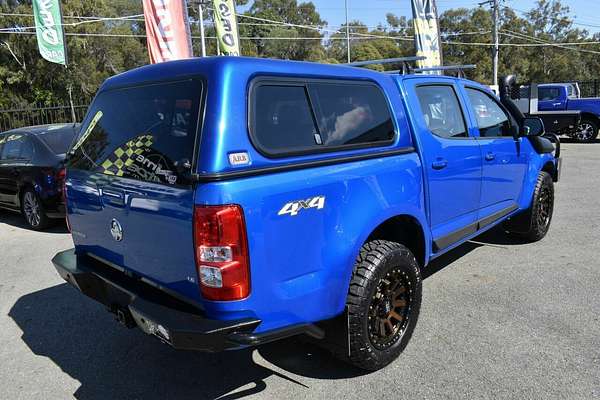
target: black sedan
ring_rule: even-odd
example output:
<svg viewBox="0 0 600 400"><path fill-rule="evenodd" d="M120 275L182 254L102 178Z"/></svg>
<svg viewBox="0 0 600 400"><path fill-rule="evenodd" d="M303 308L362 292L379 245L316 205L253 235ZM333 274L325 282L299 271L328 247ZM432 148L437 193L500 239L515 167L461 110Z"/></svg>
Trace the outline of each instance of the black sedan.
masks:
<svg viewBox="0 0 600 400"><path fill-rule="evenodd" d="M64 218L65 214L63 195L63 186L65 174L64 163L65 155L79 128L78 124L56 124L22 128L0 133L0 208L21 212L30 227L36 230L41 230L49 226L55 220Z"/></svg>

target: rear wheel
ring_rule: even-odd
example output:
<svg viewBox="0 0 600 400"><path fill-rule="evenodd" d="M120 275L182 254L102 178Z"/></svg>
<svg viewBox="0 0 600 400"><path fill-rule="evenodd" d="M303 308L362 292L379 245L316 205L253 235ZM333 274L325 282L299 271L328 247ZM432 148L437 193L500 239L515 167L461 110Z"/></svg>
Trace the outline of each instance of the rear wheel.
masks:
<svg viewBox="0 0 600 400"><path fill-rule="evenodd" d="M422 285L418 263L409 249L398 243L380 240L367 242L362 248L356 262L347 298L349 325L350 355L348 361L359 368L374 371L384 367L396 359L406 346L411 337L417 322L421 303Z"/></svg>
<svg viewBox="0 0 600 400"><path fill-rule="evenodd" d="M505 225L505 229L512 235L526 240L532 242L538 241L545 237L549 230L553 214L554 204L554 185L551 176L546 171L541 171L538 177L535 188L531 205L528 210L510 221Z"/></svg>
<svg viewBox="0 0 600 400"><path fill-rule="evenodd" d="M590 142L596 139L598 136L600 128L598 121L586 118L581 120L581 121L575 133L574 132L573 138L579 142Z"/></svg>
<svg viewBox="0 0 600 400"><path fill-rule="evenodd" d="M42 204L37 194L31 189L27 189L22 196L21 207L23 216L31 229L40 230L44 229L50 225L49 219L46 215Z"/></svg>

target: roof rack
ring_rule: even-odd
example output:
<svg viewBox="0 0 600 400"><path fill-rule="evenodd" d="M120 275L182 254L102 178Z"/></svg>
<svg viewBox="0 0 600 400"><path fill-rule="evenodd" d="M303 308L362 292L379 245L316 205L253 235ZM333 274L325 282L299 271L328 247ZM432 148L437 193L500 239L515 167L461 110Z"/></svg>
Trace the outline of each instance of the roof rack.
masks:
<svg viewBox="0 0 600 400"><path fill-rule="evenodd" d="M457 76L460 78L465 78L464 70L469 69L475 69L477 65L473 64L469 64L465 65L440 66L431 67L416 68L412 71L416 73L422 72L441 71L453 71L457 72Z"/></svg>
<svg viewBox="0 0 600 400"><path fill-rule="evenodd" d="M386 59L372 60L355 62L344 64L348 66L359 67L380 64L402 64L402 70L397 70L396 72L402 71L403 74L409 73L413 69L409 63L427 59L423 56L412 56L410 57L390 58Z"/></svg>

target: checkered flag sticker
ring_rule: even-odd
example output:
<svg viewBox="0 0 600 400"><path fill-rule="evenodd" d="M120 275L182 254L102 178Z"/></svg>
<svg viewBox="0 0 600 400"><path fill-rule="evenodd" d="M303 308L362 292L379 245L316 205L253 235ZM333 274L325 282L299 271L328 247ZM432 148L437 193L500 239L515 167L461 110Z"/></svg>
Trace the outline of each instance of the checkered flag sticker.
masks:
<svg viewBox="0 0 600 400"><path fill-rule="evenodd" d="M114 151L101 165L101 172L108 175L113 175L121 177L126 173L127 168L133 164L137 156L142 154L153 145L154 139L152 135L141 135L127 142L123 145L114 150Z"/></svg>

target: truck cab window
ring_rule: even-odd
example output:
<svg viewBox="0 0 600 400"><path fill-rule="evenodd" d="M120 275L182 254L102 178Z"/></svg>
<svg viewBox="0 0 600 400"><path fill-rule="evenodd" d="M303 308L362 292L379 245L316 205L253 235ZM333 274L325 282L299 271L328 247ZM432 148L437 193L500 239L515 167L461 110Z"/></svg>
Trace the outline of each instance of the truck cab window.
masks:
<svg viewBox="0 0 600 400"><path fill-rule="evenodd" d="M560 97L560 92L558 88L544 88L540 87L539 89L538 87L538 100L543 101L548 101L552 100L557 99Z"/></svg>
<svg viewBox="0 0 600 400"><path fill-rule="evenodd" d="M477 89L465 88L476 118L481 137L513 137L512 133L510 129L510 119L506 112L500 106L491 96Z"/></svg>
<svg viewBox="0 0 600 400"><path fill-rule="evenodd" d="M416 91L425 121L430 131L437 136L444 138L459 138L468 136L460 104L454 90L451 86L439 85L434 86L423 86L417 87Z"/></svg>

